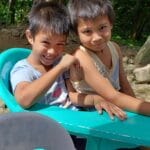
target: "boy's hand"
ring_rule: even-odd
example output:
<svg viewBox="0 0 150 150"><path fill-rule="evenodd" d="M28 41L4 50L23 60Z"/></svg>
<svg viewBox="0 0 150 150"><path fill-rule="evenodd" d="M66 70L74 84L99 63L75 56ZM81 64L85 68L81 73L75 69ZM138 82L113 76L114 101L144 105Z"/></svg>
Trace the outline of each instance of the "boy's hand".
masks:
<svg viewBox="0 0 150 150"><path fill-rule="evenodd" d="M116 116L121 120L122 120L126 119L126 115L124 111L115 105L105 100L101 100L96 98L95 100L94 98L94 105L98 112L101 114L103 109L108 113L111 119L114 119L114 114Z"/></svg>
<svg viewBox="0 0 150 150"><path fill-rule="evenodd" d="M60 62L60 64L62 67L63 68L66 70L70 68L72 66L70 65L77 64L78 63L77 59L72 55L68 54L65 54L62 58Z"/></svg>

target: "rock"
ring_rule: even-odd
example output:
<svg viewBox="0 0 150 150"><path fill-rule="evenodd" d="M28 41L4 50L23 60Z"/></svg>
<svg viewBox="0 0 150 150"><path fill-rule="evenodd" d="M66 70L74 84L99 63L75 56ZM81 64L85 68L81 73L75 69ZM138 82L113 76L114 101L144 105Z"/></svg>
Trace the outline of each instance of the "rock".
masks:
<svg viewBox="0 0 150 150"><path fill-rule="evenodd" d="M144 67L142 67L134 69L134 71L133 72L136 78L137 83L149 83L150 81L150 64L149 64Z"/></svg>
<svg viewBox="0 0 150 150"><path fill-rule="evenodd" d="M135 94L137 98L144 99L146 101L150 101L150 84L132 84L132 87Z"/></svg>
<svg viewBox="0 0 150 150"><path fill-rule="evenodd" d="M133 64L134 64L134 60L130 58L128 61L128 63Z"/></svg>
<svg viewBox="0 0 150 150"><path fill-rule="evenodd" d="M144 99L142 100L149 101L150 103L150 85L148 81L149 81L150 77L150 72L148 73L144 73L149 71L147 69L148 69L150 64L148 66L144 67L138 68L137 67L134 63L133 65L133 61L130 61L134 59L129 57L130 56L124 56L123 59L123 64L125 71L127 75L127 78L134 92L136 97L140 99ZM142 68L142 73L144 69L145 71L145 67L146 69L148 71L146 71L140 75L138 74ZM142 77L147 79L140 79L140 83L138 80L137 82L138 78L142 78ZM136 73L136 71L138 72L135 76L134 70Z"/></svg>
<svg viewBox="0 0 150 150"><path fill-rule="evenodd" d="M0 100L0 114L8 113L9 111L5 106L5 105L1 99Z"/></svg>
<svg viewBox="0 0 150 150"><path fill-rule="evenodd" d="M130 83L135 81L135 76L132 74L128 74L127 78L129 82Z"/></svg>
<svg viewBox="0 0 150 150"><path fill-rule="evenodd" d="M150 35L146 41L137 54L134 60L135 64L139 66L143 66L149 64L150 64Z"/></svg>
<svg viewBox="0 0 150 150"><path fill-rule="evenodd" d="M123 56L123 62L124 64L128 64L129 59L126 55L124 58Z"/></svg>
<svg viewBox="0 0 150 150"><path fill-rule="evenodd" d="M135 69L135 65L131 64L126 64L125 66L124 64L125 72L128 74L133 74L133 70Z"/></svg>

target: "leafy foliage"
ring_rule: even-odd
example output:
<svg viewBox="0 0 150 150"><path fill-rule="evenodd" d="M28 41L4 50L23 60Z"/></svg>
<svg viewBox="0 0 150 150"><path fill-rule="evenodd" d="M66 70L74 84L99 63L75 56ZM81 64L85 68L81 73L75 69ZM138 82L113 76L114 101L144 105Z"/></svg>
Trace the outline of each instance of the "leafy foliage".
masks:
<svg viewBox="0 0 150 150"><path fill-rule="evenodd" d="M112 1L116 15L116 22L114 26L114 30L115 34L120 35L121 37L139 40L143 39L145 40L150 33L150 21L149 23L150 9L149 0L112 0Z"/></svg>
<svg viewBox="0 0 150 150"><path fill-rule="evenodd" d="M5 24L7 22L8 18L8 12L7 14L8 10L8 6L4 4L6 3L3 3L6 1L2 2L4 1L0 1L0 24Z"/></svg>
<svg viewBox="0 0 150 150"><path fill-rule="evenodd" d="M9 1L3 0L1 0L0 3L0 24L4 24L8 25L9 24L13 24L24 23L26 21L26 17L28 12L31 7L32 3L32 0L12 0L10 4Z"/></svg>
<svg viewBox="0 0 150 150"><path fill-rule="evenodd" d="M112 2L116 15L116 20L113 29L113 38L122 42L122 43L126 42L130 45L134 45L136 43L133 41L137 40L143 42L144 42L150 33L150 23L149 19L150 13L150 9L149 0L112 0ZM19 24L26 23L27 19L27 15L31 7L33 0L11 0L11 4L8 0L0 0L0 25L3 24L7 25L12 24ZM57 2L63 3L66 5L68 1L69 0L57 0Z"/></svg>

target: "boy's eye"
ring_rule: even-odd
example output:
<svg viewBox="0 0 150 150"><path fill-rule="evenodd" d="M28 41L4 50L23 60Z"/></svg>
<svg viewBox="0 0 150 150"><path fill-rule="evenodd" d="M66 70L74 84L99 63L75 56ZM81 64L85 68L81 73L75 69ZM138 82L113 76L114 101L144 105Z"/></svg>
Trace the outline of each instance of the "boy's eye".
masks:
<svg viewBox="0 0 150 150"><path fill-rule="evenodd" d="M47 41L42 41L43 44L49 45L50 43Z"/></svg>
<svg viewBox="0 0 150 150"><path fill-rule="evenodd" d="M62 43L55 44L58 46L56 47L63 48L65 47L65 44L63 43Z"/></svg>
<svg viewBox="0 0 150 150"><path fill-rule="evenodd" d="M91 32L91 30L87 29L85 30L83 30L82 33L86 34L90 34Z"/></svg>
<svg viewBox="0 0 150 150"><path fill-rule="evenodd" d="M99 29L99 31L104 31L108 29L108 26L106 25L102 26L100 26Z"/></svg>
<svg viewBox="0 0 150 150"><path fill-rule="evenodd" d="M65 43L59 43L56 45L61 46L65 46Z"/></svg>

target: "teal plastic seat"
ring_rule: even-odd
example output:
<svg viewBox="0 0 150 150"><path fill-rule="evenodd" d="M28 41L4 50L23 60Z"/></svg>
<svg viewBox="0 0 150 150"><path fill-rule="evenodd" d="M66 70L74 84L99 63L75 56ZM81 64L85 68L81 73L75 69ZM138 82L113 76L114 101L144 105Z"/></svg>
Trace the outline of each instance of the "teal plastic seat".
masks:
<svg viewBox="0 0 150 150"><path fill-rule="evenodd" d="M149 130L150 126L150 117L144 116L129 112L127 112L128 119L124 121L121 121L116 118L113 120L110 119L107 113L103 112L102 116L98 114L97 111L90 112L86 111L75 111L67 109L60 108L56 106L53 106L37 104L33 105L30 109L26 110L21 107L16 101L14 97L11 93L10 83L9 79L10 75L10 71L14 65L17 61L26 57L29 55L30 51L29 49L21 48L14 48L3 51L0 55L0 97L7 106L11 112L19 112L30 111L39 113L51 118L55 120L59 123L71 134L83 137L87 139L86 150L114 150L120 148L127 148L136 147L141 145L146 146L150 146L150 134Z"/></svg>
<svg viewBox="0 0 150 150"><path fill-rule="evenodd" d="M70 136L66 130L59 124L55 121L45 116L32 112L21 112L19 113L9 113L0 115L0 149L3 150L62 150L62 146L66 150L75 150L75 148L72 140Z"/></svg>

